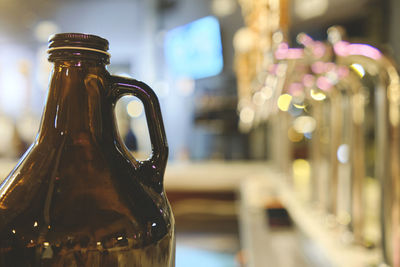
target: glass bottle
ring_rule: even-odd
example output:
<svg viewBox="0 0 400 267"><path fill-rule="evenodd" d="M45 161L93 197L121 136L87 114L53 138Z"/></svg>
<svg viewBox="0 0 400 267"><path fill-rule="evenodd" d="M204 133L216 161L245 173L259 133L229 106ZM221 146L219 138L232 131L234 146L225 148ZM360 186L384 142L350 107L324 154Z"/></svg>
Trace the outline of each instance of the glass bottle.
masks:
<svg viewBox="0 0 400 267"><path fill-rule="evenodd" d="M73 266L109 267L132 266L174 266L175 245L174 232L174 218L163 188L163 178L168 155L168 148L158 100L153 91L144 83L134 80L110 75L105 67L109 62L108 41L98 36L72 33L55 34L49 41L49 61L54 63L47 100L37 138L15 167L0 186L0 267ZM126 94L138 97L144 104L152 147L152 155L147 161L138 161L127 151L116 129L114 111L117 100Z"/></svg>

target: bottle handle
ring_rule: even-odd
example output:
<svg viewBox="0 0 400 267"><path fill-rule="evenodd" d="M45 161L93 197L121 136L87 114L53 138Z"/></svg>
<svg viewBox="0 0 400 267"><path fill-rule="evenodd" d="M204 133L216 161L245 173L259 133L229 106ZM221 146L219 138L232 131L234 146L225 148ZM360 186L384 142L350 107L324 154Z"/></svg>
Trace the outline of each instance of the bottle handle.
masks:
<svg viewBox="0 0 400 267"><path fill-rule="evenodd" d="M161 175L164 173L168 156L168 146L160 108L159 102L157 97L153 90L145 83L132 79L116 76L111 76L112 84L112 90L111 92L114 105L122 96L131 95L137 97L143 103L148 127L149 129L149 134L152 147L152 152L150 158L144 161L142 161L140 167L149 167Z"/></svg>

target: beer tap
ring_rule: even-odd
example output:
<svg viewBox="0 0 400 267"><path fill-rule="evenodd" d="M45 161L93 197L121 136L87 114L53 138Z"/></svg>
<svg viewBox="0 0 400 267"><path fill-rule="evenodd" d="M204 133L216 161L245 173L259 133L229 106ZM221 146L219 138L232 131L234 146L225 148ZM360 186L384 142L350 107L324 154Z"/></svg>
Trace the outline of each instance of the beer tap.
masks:
<svg viewBox="0 0 400 267"><path fill-rule="evenodd" d="M293 122L292 117L288 112L293 97L290 93L290 85L298 81L301 76L300 72L304 72L304 64L303 49L295 48L290 48L287 42L285 41L281 32L276 32L273 36L273 48L272 52L273 56L273 73L266 79L266 88L269 88L268 79L275 81L272 95L265 106L270 107L268 111L268 118L271 131L271 146L273 162L278 166L278 170L284 173L287 178L292 176L293 145L289 140L287 134Z"/></svg>
<svg viewBox="0 0 400 267"><path fill-rule="evenodd" d="M331 132L326 130L330 127L331 102L330 97L332 93L332 84L326 82L324 78L324 74L329 71L333 70L335 66L331 62L331 55L329 47L325 44L319 41L315 41L311 37L304 33L299 33L296 39L298 43L304 46L305 54L310 71L310 73L306 74L303 79L303 83L307 91L307 95L310 102L310 108L311 115L315 120L316 127L312 134L310 145L311 175L311 188L312 194L311 201L316 204L324 210L329 208L328 192L329 178L329 169L330 158L328 136Z"/></svg>
<svg viewBox="0 0 400 267"><path fill-rule="evenodd" d="M400 158L400 152L399 148L400 96L399 74L392 60L374 47L364 44L354 44L343 41L340 29L333 27L328 30L329 39L332 43L336 57L336 63L351 67L362 77L366 74L371 76L375 87L367 91L365 86L358 88L353 97L354 146L351 153L354 166L352 176L352 201L353 229L360 229L364 227L363 223L366 219L363 211L370 210L363 205L363 201L371 196L365 196L363 191L367 166L364 156L366 152L362 132L370 116L365 113L373 111L374 116L373 120L375 142L374 147L375 151L374 162L374 175L381 185L381 209L380 217L382 245L385 262L395 267L400 266L400 216L399 212L400 188L400 170L398 166ZM373 110L365 109L368 98L375 100Z"/></svg>

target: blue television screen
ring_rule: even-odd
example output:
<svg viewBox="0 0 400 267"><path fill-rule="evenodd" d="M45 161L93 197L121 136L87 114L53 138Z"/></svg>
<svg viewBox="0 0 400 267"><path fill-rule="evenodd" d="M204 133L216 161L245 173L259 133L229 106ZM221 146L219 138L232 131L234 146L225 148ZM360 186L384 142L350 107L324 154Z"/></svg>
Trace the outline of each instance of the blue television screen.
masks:
<svg viewBox="0 0 400 267"><path fill-rule="evenodd" d="M212 16L208 16L182 26L173 29L167 32L164 45L166 61L171 72L176 76L183 76L190 77L194 79L198 79L216 75L222 71L223 67L223 61L220 28L218 20Z"/></svg>

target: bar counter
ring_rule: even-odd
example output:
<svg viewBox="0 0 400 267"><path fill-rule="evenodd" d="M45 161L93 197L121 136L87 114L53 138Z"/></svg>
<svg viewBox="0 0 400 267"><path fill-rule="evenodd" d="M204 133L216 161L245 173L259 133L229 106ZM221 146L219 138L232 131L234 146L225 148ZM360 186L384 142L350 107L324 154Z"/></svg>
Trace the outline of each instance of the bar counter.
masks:
<svg viewBox="0 0 400 267"><path fill-rule="evenodd" d="M239 230L242 261L249 267L280 266L347 266L358 267L378 265L382 260L379 248L370 249L344 242L342 229L328 225L323 221L328 217L297 199L296 194L286 183L287 177L277 171L267 162L236 162L210 161L208 162L189 162L169 163L165 175L165 186L168 196L172 198L184 198L188 196L211 197L234 201L235 210L239 223ZM266 206L278 200L288 212L293 223L295 231L276 231L269 228L266 213ZM3 159L0 163L0 177L5 177L17 162Z"/></svg>

